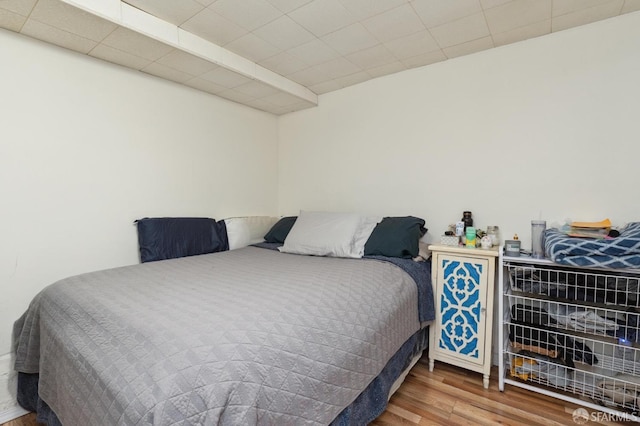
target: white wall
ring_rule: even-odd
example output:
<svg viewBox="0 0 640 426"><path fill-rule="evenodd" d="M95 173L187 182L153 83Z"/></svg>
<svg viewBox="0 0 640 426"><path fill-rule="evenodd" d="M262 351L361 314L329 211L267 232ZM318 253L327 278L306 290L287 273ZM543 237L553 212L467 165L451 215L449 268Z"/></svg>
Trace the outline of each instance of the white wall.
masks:
<svg viewBox="0 0 640 426"><path fill-rule="evenodd" d="M279 207L282 214L294 213L301 209L363 211L388 215L414 214L426 219L431 241L437 241L447 225L460 219L464 210L472 210L477 226L499 225L507 240L517 231L525 248L530 247L530 219L544 218L548 221L612 219L617 225L638 219L639 182L640 86L640 12L381 78L319 97L319 107L279 118Z"/></svg>
<svg viewBox="0 0 640 426"><path fill-rule="evenodd" d="M277 213L277 120L274 116L232 103L204 93L42 43L0 29L0 268L0 412L14 400L6 393L12 325L36 293L48 284L70 275L138 262L135 219L147 216L204 216L218 218L236 215L271 214Z"/></svg>

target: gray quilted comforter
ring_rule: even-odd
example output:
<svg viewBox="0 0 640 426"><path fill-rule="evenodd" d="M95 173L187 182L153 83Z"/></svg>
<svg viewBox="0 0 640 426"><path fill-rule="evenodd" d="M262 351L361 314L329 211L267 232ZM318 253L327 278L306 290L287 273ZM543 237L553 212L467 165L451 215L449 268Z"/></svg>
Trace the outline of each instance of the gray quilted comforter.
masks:
<svg viewBox="0 0 640 426"><path fill-rule="evenodd" d="M174 425L329 424L381 371L391 356L419 328L416 283L398 267L376 260L324 258L294 255L252 247L239 250L143 264L80 275L57 282L40 292L14 327L17 349L16 371L40 374L39 392L64 425Z"/></svg>

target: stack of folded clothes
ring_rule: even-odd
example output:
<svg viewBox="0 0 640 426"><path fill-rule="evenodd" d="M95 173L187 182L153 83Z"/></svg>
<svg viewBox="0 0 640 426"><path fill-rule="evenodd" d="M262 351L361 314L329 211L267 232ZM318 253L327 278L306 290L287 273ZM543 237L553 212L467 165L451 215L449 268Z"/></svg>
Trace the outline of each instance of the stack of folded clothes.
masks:
<svg viewBox="0 0 640 426"><path fill-rule="evenodd" d="M579 301L616 304L616 305L639 306L640 302L637 296L639 285L638 279L634 277L622 276L615 272L611 272L606 275L596 275L586 274L577 269L568 268L561 271L528 267L524 268L517 267L510 270L511 285L514 290L534 294L544 294L555 298L573 301Z"/></svg>
<svg viewBox="0 0 640 426"><path fill-rule="evenodd" d="M610 331L616 331L619 327L615 321L604 318L596 314L595 312L574 306L555 303L550 303L548 307L551 318L558 324L564 328L582 332L603 335Z"/></svg>

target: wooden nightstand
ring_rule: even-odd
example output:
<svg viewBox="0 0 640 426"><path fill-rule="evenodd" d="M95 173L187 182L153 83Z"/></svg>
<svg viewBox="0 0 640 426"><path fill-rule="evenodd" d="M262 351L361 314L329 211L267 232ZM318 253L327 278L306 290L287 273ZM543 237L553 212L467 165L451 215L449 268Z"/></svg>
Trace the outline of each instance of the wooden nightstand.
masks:
<svg viewBox="0 0 640 426"><path fill-rule="evenodd" d="M496 264L499 253L499 246L488 249L473 248L439 245L431 245L432 255L432 281L436 305L436 318L430 331L429 360L429 370L433 371L435 359L444 362L482 373L484 387L488 389L491 363L493 306Z"/></svg>

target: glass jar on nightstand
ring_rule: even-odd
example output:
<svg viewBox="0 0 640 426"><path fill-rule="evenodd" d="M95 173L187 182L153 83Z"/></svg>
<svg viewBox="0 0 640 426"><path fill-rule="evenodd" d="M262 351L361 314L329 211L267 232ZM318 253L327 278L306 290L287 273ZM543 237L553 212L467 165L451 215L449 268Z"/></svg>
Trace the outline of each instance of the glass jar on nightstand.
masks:
<svg viewBox="0 0 640 426"><path fill-rule="evenodd" d="M488 226L487 229L487 234L491 239L493 247L494 246L499 246L500 244L500 234L499 227L497 226Z"/></svg>

